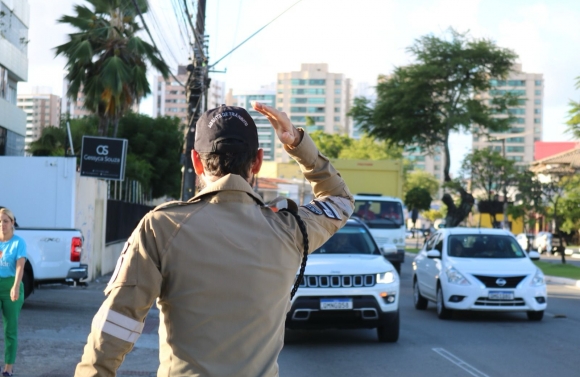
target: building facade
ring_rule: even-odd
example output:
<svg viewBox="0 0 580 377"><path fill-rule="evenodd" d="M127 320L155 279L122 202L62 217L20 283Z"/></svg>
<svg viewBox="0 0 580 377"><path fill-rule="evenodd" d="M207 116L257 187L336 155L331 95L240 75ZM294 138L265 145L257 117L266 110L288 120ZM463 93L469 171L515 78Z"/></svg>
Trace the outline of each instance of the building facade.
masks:
<svg viewBox="0 0 580 377"><path fill-rule="evenodd" d="M186 66L178 66L178 70L176 76L177 80L172 76L165 80L161 75L157 77L153 90L153 117L162 116L174 116L179 118L183 126L187 126L188 107L185 84L187 83L188 73ZM225 87L224 83L216 80L211 80L210 85L208 89L207 102L208 109L214 108L225 103Z"/></svg>
<svg viewBox="0 0 580 377"><path fill-rule="evenodd" d="M254 110L251 105L251 101L257 101L269 106L275 107L276 96L276 92L274 88L263 87L259 90L243 92L235 95L230 91L226 97L226 104L245 108L253 118L257 126L259 142L259 147L264 150L264 160L269 161L275 160L275 147L278 142L273 128L267 118L260 113Z"/></svg>
<svg viewBox="0 0 580 377"><path fill-rule="evenodd" d="M43 87L35 87L28 93L20 93L17 97L17 106L26 113L26 124L25 149L27 149L31 142L37 140L41 135L42 131L45 127L52 126L60 126L61 104L61 97L51 94L51 89Z"/></svg>
<svg viewBox="0 0 580 377"><path fill-rule="evenodd" d="M484 97L489 100L495 95L501 95L508 93L521 97L518 107L509 108L509 113L514 116L514 121L507 132L491 134L489 137L473 135L473 149L491 148L503 154L509 159L515 161L517 165L526 166L534 161L534 143L542 140L543 99L544 85L543 74L523 72L521 64L516 64L506 80L491 80L492 89ZM498 113L498 117L506 116Z"/></svg>
<svg viewBox="0 0 580 377"><path fill-rule="evenodd" d="M305 128L310 132L318 130L328 133L343 133L348 135L351 127L350 120L346 115L349 110L351 98L351 84L344 74L329 72L328 64L322 63L318 64L302 64L300 71L287 72L278 74L276 94L276 109L286 112L294 125ZM284 162L289 158L282 150L281 144L277 143L275 153L275 161Z"/></svg>
<svg viewBox="0 0 580 377"><path fill-rule="evenodd" d="M24 155L25 147L26 121L26 114L17 105L17 82L28 80L28 59L27 55L29 20L29 3L25 0L0 0L0 156L19 156Z"/></svg>

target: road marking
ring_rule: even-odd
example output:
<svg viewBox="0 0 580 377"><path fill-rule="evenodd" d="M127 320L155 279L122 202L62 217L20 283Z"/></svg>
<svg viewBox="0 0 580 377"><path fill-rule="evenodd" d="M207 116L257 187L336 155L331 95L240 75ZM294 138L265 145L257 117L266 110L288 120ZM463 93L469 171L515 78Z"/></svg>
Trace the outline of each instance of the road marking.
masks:
<svg viewBox="0 0 580 377"><path fill-rule="evenodd" d="M452 363L464 370L470 374L475 377L489 377L488 375L480 371L443 348L433 348L432 350Z"/></svg>

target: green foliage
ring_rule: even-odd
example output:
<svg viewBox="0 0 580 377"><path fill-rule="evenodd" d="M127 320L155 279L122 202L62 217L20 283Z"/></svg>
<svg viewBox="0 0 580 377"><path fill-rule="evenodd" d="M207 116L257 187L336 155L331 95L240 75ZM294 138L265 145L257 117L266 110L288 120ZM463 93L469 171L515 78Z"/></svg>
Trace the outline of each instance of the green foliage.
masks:
<svg viewBox="0 0 580 377"><path fill-rule="evenodd" d="M86 108L98 116L100 120L98 129L99 135L108 135L109 122L115 125L113 137L116 137L118 121L130 108L133 104L138 102L151 91L147 78L147 65L151 65L165 77L169 76L169 68L161 59L158 51L138 36L142 29L137 21L138 13L132 0L87 0L90 6L75 5L75 16L64 15L57 22L68 24L78 31L69 35L69 41L55 48L57 56L62 55L67 59L68 79L70 83L67 93L68 98L76 100L80 91L84 94ZM142 13L146 12L148 8L146 0L136 0Z"/></svg>
<svg viewBox="0 0 580 377"><path fill-rule="evenodd" d="M566 122L567 126L567 132L571 133L575 138L580 138L580 102L570 101L569 103L570 109L568 112L570 119ZM580 90L580 76L576 78L576 88Z"/></svg>
<svg viewBox="0 0 580 377"><path fill-rule="evenodd" d="M434 175L429 173L422 170L413 170L407 174L403 187L403 192L407 192L412 189L416 187L423 188L427 190L432 197L435 197L438 191L440 186L439 182Z"/></svg>
<svg viewBox="0 0 580 377"><path fill-rule="evenodd" d="M481 199L488 200L493 200L495 195L503 195L504 191L516 182L518 175L518 171L515 166L515 162L503 157L501 153L487 148L483 149L475 150L464 158L460 174L464 180L471 180L472 192L478 190L484 193Z"/></svg>
<svg viewBox="0 0 580 377"><path fill-rule="evenodd" d="M420 211L425 211L430 209L432 198L428 190L424 188L420 187L414 187L409 190L405 195L404 201L406 206L409 210L416 209Z"/></svg>
<svg viewBox="0 0 580 377"><path fill-rule="evenodd" d="M440 210L434 209L430 209L423 212L422 211L422 216L426 218L432 223L434 223L437 219L441 219L445 217L445 213L443 209L438 209Z"/></svg>
<svg viewBox="0 0 580 377"><path fill-rule="evenodd" d="M490 78L504 79L513 65L517 56L510 50L497 47L494 42L486 39L474 39L450 29L447 39L429 35L419 38L408 50L417 61L413 64L396 68L391 76L379 75L377 90L377 100L375 104L364 98L355 98L353 108L349 113L360 126L373 137L387 141L390 145L403 146L417 145L426 150L433 150L437 145L444 148L446 160L444 167L445 181L450 181L449 135L453 132L469 131L478 134L489 132L500 132L508 129L511 121L510 115L498 119L491 115L495 112L505 113L508 106L517 106L517 98L509 95L494 97L491 104L479 94L491 89Z"/></svg>
<svg viewBox="0 0 580 377"><path fill-rule="evenodd" d="M390 146L385 142L378 142L373 138L365 135L360 139L354 139L342 134L329 134L322 131L316 131L310 134L321 153L330 158L373 160L402 159L402 149Z"/></svg>
<svg viewBox="0 0 580 377"><path fill-rule="evenodd" d="M523 217L524 225L529 228L533 228L535 223L535 214L546 215L546 207L543 200L543 186L534 173L528 170L518 173L515 183L518 192L513 205L508 208L508 213L514 218Z"/></svg>
<svg viewBox="0 0 580 377"><path fill-rule="evenodd" d="M33 156L63 156L66 140L66 130L60 127L51 126L43 128L41 135L37 140L31 142L27 151L29 153Z"/></svg>
<svg viewBox="0 0 580 377"><path fill-rule="evenodd" d="M559 217L563 220L560 228L564 231L570 233L580 231L580 176L576 175L570 178L570 182L565 186L564 195L557 208Z"/></svg>

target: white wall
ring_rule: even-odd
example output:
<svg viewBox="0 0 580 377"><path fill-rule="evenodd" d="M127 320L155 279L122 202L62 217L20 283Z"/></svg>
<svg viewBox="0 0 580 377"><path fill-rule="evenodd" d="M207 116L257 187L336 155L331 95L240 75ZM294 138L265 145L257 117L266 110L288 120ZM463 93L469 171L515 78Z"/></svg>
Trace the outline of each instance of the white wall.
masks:
<svg viewBox="0 0 580 377"><path fill-rule="evenodd" d="M19 226L24 227L67 228L75 228L74 208L75 200L76 159L60 157L34 157L2 156L0 160L0 169L3 178L0 187L0 205L11 209L15 215Z"/></svg>

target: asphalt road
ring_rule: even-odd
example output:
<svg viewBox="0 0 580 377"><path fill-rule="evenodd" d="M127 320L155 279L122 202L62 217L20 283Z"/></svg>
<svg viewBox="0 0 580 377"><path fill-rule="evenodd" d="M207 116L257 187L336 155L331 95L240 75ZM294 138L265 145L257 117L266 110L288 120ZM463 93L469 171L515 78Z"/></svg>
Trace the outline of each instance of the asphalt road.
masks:
<svg viewBox="0 0 580 377"><path fill-rule="evenodd" d="M580 376L580 360L577 356L580 336L580 289L559 285L549 285L549 301L547 314L542 322L529 322L523 313L507 314L458 313L451 321L437 319L433 303L424 311L416 311L412 305L411 286L411 265L409 258L403 266L400 304L401 316L400 340L394 344L380 344L374 330L289 331L279 360L281 377L328 376L474 376L478 377L517 376ZM26 301L20 320L20 344L15 369L18 376L43 377L72 376L76 364L80 359L93 316L103 299L102 289L104 282L97 282L86 288L46 287L38 290ZM118 376L155 376L158 363L157 337L158 313L153 309L147 318L144 332L120 369Z"/></svg>

